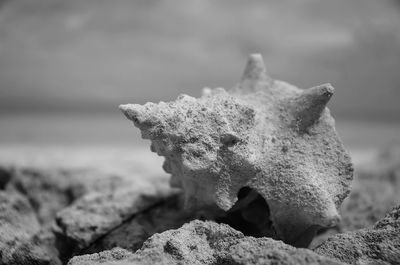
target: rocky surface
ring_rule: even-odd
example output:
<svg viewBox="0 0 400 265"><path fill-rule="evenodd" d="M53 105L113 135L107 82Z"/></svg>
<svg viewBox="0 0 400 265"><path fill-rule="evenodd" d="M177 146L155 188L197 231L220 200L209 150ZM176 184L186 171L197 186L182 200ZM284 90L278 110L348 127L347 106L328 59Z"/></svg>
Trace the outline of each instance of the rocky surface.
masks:
<svg viewBox="0 0 400 265"><path fill-rule="evenodd" d="M107 239L119 231L118 227L124 222L159 203L164 204L167 197L174 196L175 192L168 187L168 183L162 179L149 178L145 180L119 175L111 174L97 170L83 169L37 168L33 167L2 166L0 176L3 190L1 196L2 213L0 227L2 238L0 237L2 264L59 264L66 261L73 255L83 251L100 237ZM155 213L149 216L143 214L141 225L151 227L145 220L155 221L150 217L161 218ZM139 245L151 235L145 232L142 239L135 239ZM161 226L153 227L154 231L163 231ZM170 228L166 222L165 229L176 228L173 223ZM103 247L108 247L107 243L99 244ZM105 235L115 230L109 237ZM183 224L176 221L177 226ZM129 228L131 231L136 228Z"/></svg>
<svg viewBox="0 0 400 265"><path fill-rule="evenodd" d="M371 226L376 222L385 216L390 209L400 204L400 145L394 144L383 149L379 152L374 160L359 166L356 172L355 180L350 194L343 204L341 211L343 217L343 221L341 225L341 231L353 231L357 229L365 228Z"/></svg>
<svg viewBox="0 0 400 265"><path fill-rule="evenodd" d="M6 167L0 167L0 189L4 189L7 184L10 180L11 179L11 175L10 173L11 169Z"/></svg>
<svg viewBox="0 0 400 265"><path fill-rule="evenodd" d="M253 54L250 58L240 83L235 87L227 91L222 88L210 89L206 88L202 97L197 99L186 95L181 95L173 102L148 103L144 105L130 104L120 106L121 111L142 131L142 137L152 141L151 150L165 157L164 170L171 174L171 185L184 189L186 207L190 209L201 209L213 212L218 208L224 211L246 207L260 195L269 205L264 210L267 216L260 220L247 214L249 223L265 226L266 235L282 239L286 242L296 246L307 246L318 227L330 227L336 225L340 219L338 209L344 199L348 194L353 172L352 162L334 128L334 121L326 106L332 95L334 90L330 83L303 90L282 81L274 80L267 75L261 55ZM253 192L248 192L238 204L238 193L244 188L251 188Z"/></svg>
<svg viewBox="0 0 400 265"><path fill-rule="evenodd" d="M118 246L133 252L141 248L142 244L153 234L163 232L170 229L177 229L187 222L188 222L196 217L194 215L183 210L181 197L180 194L175 194L168 198L163 202L140 213L98 240L85 251L87 253L92 253L99 252L105 249L111 249Z"/></svg>
<svg viewBox="0 0 400 265"><path fill-rule="evenodd" d="M168 192L162 200L134 214L129 214L123 218L105 213L116 213L115 209L130 209L123 207L128 200L122 203L116 199L131 198L128 191L152 186L156 191L168 186L165 178L139 178L133 174L124 175L91 169L68 169L1 166L0 183L2 183L0 194L0 242L1 264L38 264L55 265L66 264L72 256L94 253L86 256L79 256L70 261L85 264L147 264L149 260L157 264L168 262L183 264L190 260L192 254L199 258L194 264L298 264L314 261L324 265L327 256L330 262L344 262L356 264L396 264L400 247L398 243L398 209L383 219L398 197L398 176L399 160L396 150L392 147L381 153L374 161L357 168L352 194L344 203L341 212L343 220L337 228L326 231L321 238L316 249L319 255L304 249L297 249L272 239L248 237L226 226L208 222L206 224L181 226L195 218L204 218L201 213L192 213L183 211L181 195ZM260 235L256 227L247 221L265 219L266 202L259 195L243 208L233 209L216 221L227 223L244 231L249 235ZM62 216L68 225L64 233L55 221L57 216ZM88 223L96 224L96 218L101 221L102 229L89 230ZM253 196L250 189L242 190L238 195L240 204L242 197ZM80 246L75 240L91 239ZM95 216L88 222L84 222L84 216ZM114 203L122 207L109 207ZM352 208L346 206L351 202ZM375 221L381 219L375 226ZM66 232L76 230L70 234Z"/></svg>
<svg viewBox="0 0 400 265"><path fill-rule="evenodd" d="M400 264L400 206L397 206L384 218L378 222L371 228L358 230L358 231L341 234L336 235L330 238L315 249L315 252L321 255L333 258L346 263L353 264Z"/></svg>
<svg viewBox="0 0 400 265"><path fill-rule="evenodd" d="M87 247L95 241L110 232L129 218L165 200L172 192L167 185L163 185L159 186L155 184L139 185L139 182L131 185L126 184L122 187L105 191L91 192L82 197L70 206L58 212L56 218L56 225L54 228L59 244L59 248L63 257L69 257Z"/></svg>
<svg viewBox="0 0 400 265"><path fill-rule="evenodd" d="M340 262L318 255L311 251L306 249L297 249L282 242L267 238L260 238L246 237L241 233L224 224L219 224L209 221L205 222L196 220L176 230L170 230L159 234L155 234L144 243L142 248L135 253L119 248L95 254L74 257L67 265L81 265L110 264L120 265L125 264L220 264L341 264Z"/></svg>
<svg viewBox="0 0 400 265"><path fill-rule="evenodd" d="M56 251L51 245L52 238L44 231L42 231L37 217L28 200L19 194L14 192L10 192L0 191L0 264L60 264Z"/></svg>
<svg viewBox="0 0 400 265"><path fill-rule="evenodd" d="M55 216L58 211L68 206L78 198L89 191L111 189L116 186L120 185L124 182L121 177L106 175L102 172L91 169L72 169L48 168L22 167L12 167L7 169L9 180L6 187L7 190L19 192L27 198L37 214L39 220L42 225L47 225L54 221Z"/></svg>

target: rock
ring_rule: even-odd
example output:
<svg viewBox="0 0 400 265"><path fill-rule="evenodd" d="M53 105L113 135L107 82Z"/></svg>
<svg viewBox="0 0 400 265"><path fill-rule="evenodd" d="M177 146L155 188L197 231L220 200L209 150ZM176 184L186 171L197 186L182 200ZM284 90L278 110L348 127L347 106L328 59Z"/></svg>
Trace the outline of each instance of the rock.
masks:
<svg viewBox="0 0 400 265"><path fill-rule="evenodd" d="M400 186L393 185L390 181L386 181L379 178L373 179L366 179L356 178L353 189L348 199L343 204L341 211L343 217L339 229L340 232L353 231L371 226L380 219L384 217L387 212L396 205L400 204Z"/></svg>
<svg viewBox="0 0 400 265"><path fill-rule="evenodd" d="M400 230L400 205L396 207L390 212L382 219L375 224L374 228L377 229L395 229Z"/></svg>
<svg viewBox="0 0 400 265"><path fill-rule="evenodd" d="M82 265L111 264L118 265L127 264L191 264L195 265L206 264L323 264L343 264L334 260L318 255L311 251L306 249L297 249L282 242L267 238L260 238L246 237L241 233L224 224L219 224L209 221L205 222L196 220L176 230L170 230L159 234L155 234L144 243L142 248L135 253L119 248L90 255L76 256L69 261L68 265Z"/></svg>
<svg viewBox="0 0 400 265"><path fill-rule="evenodd" d="M115 189L88 193L80 198L70 206L58 212L56 218L56 224L53 228L57 238L57 243L61 258L65 260L77 253L88 247L94 242L119 226L128 219L161 202L175 192L167 187L166 183L152 183L140 182Z"/></svg>
<svg viewBox="0 0 400 265"><path fill-rule="evenodd" d="M294 248L280 241L276 241L269 239L262 240L253 238L249 238L232 247L226 256L223 264L236 264L240 265L255 264L294 264L315 264L313 265L322 264L344 264L331 259L317 255L312 251L305 249Z"/></svg>
<svg viewBox="0 0 400 265"><path fill-rule="evenodd" d="M344 201L340 209L340 213L342 217L342 221L334 228L322 231L319 235L315 237L313 241L309 247L312 249L319 245L329 237L337 233L342 233L370 227L385 216L393 207L400 204L400 145L392 144L391 146L383 148L377 155L368 162L358 165L355 175L350 194Z"/></svg>
<svg viewBox="0 0 400 265"><path fill-rule="evenodd" d="M147 239L154 234L166 231L172 229L177 229L187 222L194 219L193 215L183 210L181 201L180 194L176 194L162 202L140 213L113 230L95 242L84 252L89 253L94 253L118 247L134 252L134 251L138 250Z"/></svg>
<svg viewBox="0 0 400 265"><path fill-rule="evenodd" d="M73 169L22 167L2 167L7 174L7 180L3 182L7 191L13 194L19 193L28 199L28 204L38 222L38 230L25 239L20 239L21 243L14 252L14 260L21 256L21 262L28 257L33 257L37 260L45 260L58 255L58 251L54 248L55 244L60 252L60 257L65 260L89 246L99 238L104 236L130 218L160 202L174 193L162 178L139 179L128 175L117 175L93 169ZM147 237L139 240L138 244L143 242L151 234L145 233ZM155 230L162 229L161 228L152 228Z"/></svg>
<svg viewBox="0 0 400 265"><path fill-rule="evenodd" d="M130 264L134 265L139 263L132 261L127 260L135 257L133 253L124 249L118 247L111 250L107 250L102 252L88 255L74 256L68 263L68 265L91 265L104 264L121 265Z"/></svg>
<svg viewBox="0 0 400 265"><path fill-rule="evenodd" d="M343 221L340 227L342 231L352 231L371 226L376 222L385 216L388 211L400 203L400 145L395 144L381 150L376 158L368 163L362 165L357 169L355 179L352 190L349 197L344 202L341 211L343 217Z"/></svg>
<svg viewBox="0 0 400 265"><path fill-rule="evenodd" d="M23 197L17 193L5 192L1 191L0 194L0 215L1 221L0 225L1 233L0 231L1 257L5 258L9 254L9 250L20 243L29 239L40 230L40 226L35 214L28 201Z"/></svg>
<svg viewBox="0 0 400 265"><path fill-rule="evenodd" d="M123 186L127 182L121 176L115 176L91 169L72 169L68 170L59 168L45 168L23 167L14 167L10 172L11 178L6 188L9 190L15 190L26 196L34 209L41 224L48 226L54 221L55 216L58 211L69 205L78 198L89 191L112 190L119 186Z"/></svg>
<svg viewBox="0 0 400 265"><path fill-rule="evenodd" d="M57 257L57 253L54 248L47 244L43 238L44 234L41 230L40 225L37 219L34 211L27 200L22 196L15 192L0 192L0 264L39 264L54 265L61 264Z"/></svg>
<svg viewBox="0 0 400 265"><path fill-rule="evenodd" d="M0 167L0 190L4 189L8 182L10 181L12 173L11 172L12 170L8 167Z"/></svg>
<svg viewBox="0 0 400 265"><path fill-rule="evenodd" d="M240 83L228 92L219 87L213 90L206 88L202 97L197 99L186 95L180 95L175 102L148 103L144 105L130 104L119 106L124 114L141 130L143 138L152 140L151 150L165 157L164 170L171 174L170 185L184 189L186 207L190 209L200 209L214 213L218 212L218 208L226 212L234 208L241 211L247 222L257 226L265 226L263 235L273 236L296 246L307 246L318 227L330 227L336 225L340 218L337 210L348 193L353 173L352 162L334 128L334 121L326 105L333 94L333 86L326 84L303 90L284 82L272 79L267 75L261 55L253 54L250 58ZM260 195L268 204L263 217L245 210ZM238 202L238 193L245 188L253 189Z"/></svg>
<svg viewBox="0 0 400 265"><path fill-rule="evenodd" d="M29 241L22 243L15 248L12 254L12 259L7 261L6 264L18 264L18 265L22 264L51 265L61 265L62 263L58 257L58 253L54 246L49 244L49 242L44 241L39 237L35 237ZM50 237L53 239L55 237Z"/></svg>
<svg viewBox="0 0 400 265"><path fill-rule="evenodd" d="M375 224L372 228L359 230L354 232L350 232L342 234L338 234L330 238L315 249L316 253L350 264L399 264L400 258L400 206L398 206L380 221Z"/></svg>
<svg viewBox="0 0 400 265"><path fill-rule="evenodd" d="M369 161L368 163L363 164L361 168L358 170L362 178L376 178L378 175L380 179L388 180L399 186L400 184L400 176L399 178L400 170L400 142L396 143L393 143L388 146L382 148L378 153L376 157L373 161Z"/></svg>

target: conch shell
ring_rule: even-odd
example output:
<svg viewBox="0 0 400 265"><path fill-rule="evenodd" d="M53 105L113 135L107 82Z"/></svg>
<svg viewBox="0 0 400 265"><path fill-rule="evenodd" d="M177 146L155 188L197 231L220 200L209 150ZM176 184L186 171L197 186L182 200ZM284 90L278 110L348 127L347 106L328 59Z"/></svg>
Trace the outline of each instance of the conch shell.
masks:
<svg viewBox="0 0 400 265"><path fill-rule="evenodd" d="M183 188L186 207L190 209L203 209L216 207L228 212L237 203L239 190L247 187L262 197L268 205L270 225L274 231L275 237L295 246L307 246L317 228L334 226L341 220L337 210L349 192L353 171L351 160L334 128L334 120L326 106L333 94L334 89L329 83L303 90L282 81L274 80L268 76L261 55L253 53L249 59L240 83L229 90L204 88L202 97L196 98L186 95L181 95L173 102L148 103L144 105L132 104L121 105L120 110L141 130L143 139L151 139L151 150L165 157L164 170L171 174L170 186Z"/></svg>

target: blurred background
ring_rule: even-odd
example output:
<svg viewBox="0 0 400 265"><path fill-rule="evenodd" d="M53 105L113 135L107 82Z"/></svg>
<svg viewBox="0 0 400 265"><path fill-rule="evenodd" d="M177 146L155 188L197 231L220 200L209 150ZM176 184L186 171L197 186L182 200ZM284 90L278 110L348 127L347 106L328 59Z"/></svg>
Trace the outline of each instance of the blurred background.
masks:
<svg viewBox="0 0 400 265"><path fill-rule="evenodd" d="M31 146L37 152L46 147L74 148L86 146L116 148L148 146L147 142L140 140L139 131L117 110L120 103L142 103L174 100L181 92L198 97L202 87L231 87L239 80L249 53L261 53L271 76L303 88L329 82L337 89L329 105L344 143L356 157L382 146L400 140L400 0L325 0L278 1L146 0L68 0L0 0L0 147L3 157L22 154Z"/></svg>

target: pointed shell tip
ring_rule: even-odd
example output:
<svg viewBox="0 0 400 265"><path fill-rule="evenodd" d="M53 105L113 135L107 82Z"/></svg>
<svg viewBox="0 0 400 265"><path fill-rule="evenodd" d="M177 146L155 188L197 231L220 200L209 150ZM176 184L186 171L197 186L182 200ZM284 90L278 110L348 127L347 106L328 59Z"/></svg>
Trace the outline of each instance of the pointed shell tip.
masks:
<svg viewBox="0 0 400 265"><path fill-rule="evenodd" d="M128 110L129 104L122 104L118 106L119 110L123 111L121 112L126 112Z"/></svg>

